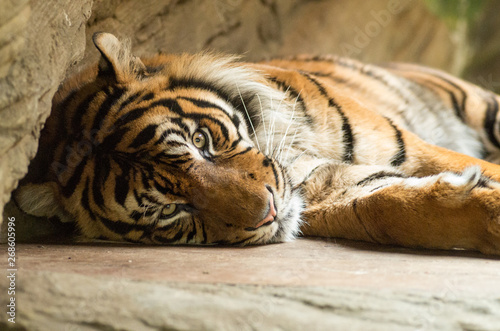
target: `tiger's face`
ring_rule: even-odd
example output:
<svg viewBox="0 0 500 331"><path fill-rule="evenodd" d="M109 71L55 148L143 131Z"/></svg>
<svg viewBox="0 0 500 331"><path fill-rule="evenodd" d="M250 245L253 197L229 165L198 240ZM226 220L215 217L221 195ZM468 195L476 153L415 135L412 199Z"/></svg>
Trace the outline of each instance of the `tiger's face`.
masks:
<svg viewBox="0 0 500 331"><path fill-rule="evenodd" d="M96 167L108 169L93 172L98 176L90 180L81 193L88 196L88 211L83 204L80 216L90 215L92 220L84 225L91 224L97 219L98 230L105 238L153 243L220 243L235 244L266 243L286 240L291 235L289 222L297 217L298 206L290 203L293 194L286 170L275 161L259 151L249 137L246 123L234 106L220 98L212 92L186 86L153 91L147 90L125 92L120 99L126 102L132 96L137 96L137 101L130 102L122 110L124 120L118 121L102 140L105 150L93 154L90 162ZM111 149L106 149L106 140L117 132L123 133L120 142ZM95 199L95 189L103 193L103 199ZM129 116L138 118L130 123L126 121ZM144 101L151 93L156 97ZM101 184L94 184L98 177Z"/></svg>
<svg viewBox="0 0 500 331"><path fill-rule="evenodd" d="M302 202L298 192L293 190L286 169L274 159L262 153L251 136L250 114L260 114L261 108L242 111L246 107L256 108L257 101L256 93L263 93L264 86L254 82L247 84L250 75L247 71L231 67L228 61L217 62L209 55L198 57L186 56L160 56L144 63L127 53L127 49L110 34L97 34L93 40L103 56L96 77L71 92L55 105L54 111L59 114L47 123L47 130L60 131L63 138L57 141L51 168L57 183L55 198L67 213L76 220L83 234L90 237L112 240L162 244L259 244L285 241L293 238L299 231ZM217 81L218 75L244 81L240 86ZM259 97L259 108L263 104Z"/></svg>

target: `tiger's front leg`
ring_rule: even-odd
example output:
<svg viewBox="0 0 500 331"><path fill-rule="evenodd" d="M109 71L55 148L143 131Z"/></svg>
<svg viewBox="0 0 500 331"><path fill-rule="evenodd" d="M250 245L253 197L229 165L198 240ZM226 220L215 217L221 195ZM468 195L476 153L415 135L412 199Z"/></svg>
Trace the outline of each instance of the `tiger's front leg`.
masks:
<svg viewBox="0 0 500 331"><path fill-rule="evenodd" d="M390 167L368 166L352 166L341 164L326 164L318 168L302 184L307 205L303 216L306 222L302 229L305 236L339 237L385 244L394 244L409 247L417 247L443 249L463 248L482 251L482 253L500 255L500 184L482 176L479 166L468 168L461 174L446 172L427 177L407 177Z"/></svg>

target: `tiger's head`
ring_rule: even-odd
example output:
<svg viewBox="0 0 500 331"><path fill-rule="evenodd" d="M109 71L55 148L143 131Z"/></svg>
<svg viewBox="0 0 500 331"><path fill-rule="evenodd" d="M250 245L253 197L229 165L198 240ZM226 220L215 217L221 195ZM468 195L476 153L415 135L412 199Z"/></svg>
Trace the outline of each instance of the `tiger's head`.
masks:
<svg viewBox="0 0 500 331"><path fill-rule="evenodd" d="M286 169L273 158L260 151L259 140L264 141L266 114L286 105L278 105L285 97L281 92L269 87L260 73L244 65L235 63L233 58L209 54L187 55L160 55L143 61L129 53L131 48L109 33L96 33L92 40L102 55L99 64L68 81L55 96L52 112L41 135L39 151L32 163L27 177L14 194L20 208L31 214L75 220L83 235L91 238L159 244L258 244L285 241L293 238L299 231L302 201L298 192L293 189Z"/></svg>

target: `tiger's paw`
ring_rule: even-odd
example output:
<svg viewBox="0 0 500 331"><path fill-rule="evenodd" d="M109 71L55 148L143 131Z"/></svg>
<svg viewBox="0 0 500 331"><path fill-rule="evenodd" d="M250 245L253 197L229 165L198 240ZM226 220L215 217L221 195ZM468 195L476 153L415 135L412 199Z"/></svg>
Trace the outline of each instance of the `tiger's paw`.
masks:
<svg viewBox="0 0 500 331"><path fill-rule="evenodd" d="M443 185L444 187L448 186L461 191L469 191L473 188L478 185L481 179L481 167L473 166L468 168L467 168L461 173L444 172L437 175L425 177L412 177L404 179L404 183L407 187L414 188L430 187L434 185Z"/></svg>
<svg viewBox="0 0 500 331"><path fill-rule="evenodd" d="M443 201L449 206L454 206L462 209L464 214L470 215L470 223L469 228L474 236L476 249L486 254L500 255L500 184L482 175L480 167L469 167L461 174L456 174L448 173L441 175L441 182L452 189L453 195L442 194Z"/></svg>
<svg viewBox="0 0 500 331"><path fill-rule="evenodd" d="M467 168L461 173L446 172L432 176L420 178L408 178L404 180L404 186L407 188L422 189L425 194L432 197L437 201L448 207L458 207L463 204L474 198L481 200L481 195L487 194L493 191L500 191L500 184L487 178L482 175L481 168L477 166L472 166Z"/></svg>
<svg viewBox="0 0 500 331"><path fill-rule="evenodd" d="M428 237L435 236L428 245L447 249L456 248L463 248L477 250L485 254L500 255L500 183L483 176L481 168L475 166L467 168L461 173L446 172L432 176L420 178L408 178L402 179L401 184L391 188L391 194L398 195L406 191L405 204L411 209L417 210L418 217L422 217L420 221L434 229Z"/></svg>

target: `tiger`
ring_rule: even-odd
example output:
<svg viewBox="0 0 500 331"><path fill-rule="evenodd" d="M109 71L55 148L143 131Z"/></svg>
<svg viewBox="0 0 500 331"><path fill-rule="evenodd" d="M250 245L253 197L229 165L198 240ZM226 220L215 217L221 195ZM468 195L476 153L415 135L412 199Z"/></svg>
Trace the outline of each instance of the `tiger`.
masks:
<svg viewBox="0 0 500 331"><path fill-rule="evenodd" d="M500 146L499 95L439 70L413 64L393 63L376 65L334 55L316 56L300 55L244 63L241 57L206 51L194 54L161 54L140 58L132 54L130 41L122 41L111 33L97 32L91 38L100 55L98 63L67 79L54 96L52 110L40 135L38 151L14 195L15 201L23 212L40 217L56 217L64 222L74 222L81 235L89 239L147 244L222 245L259 245L291 241L300 236L345 239L412 248L452 250L462 249L500 255Z"/></svg>

